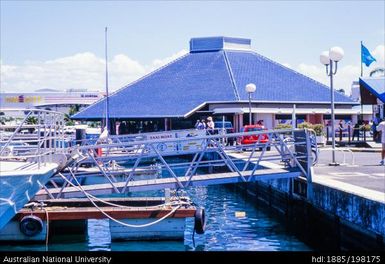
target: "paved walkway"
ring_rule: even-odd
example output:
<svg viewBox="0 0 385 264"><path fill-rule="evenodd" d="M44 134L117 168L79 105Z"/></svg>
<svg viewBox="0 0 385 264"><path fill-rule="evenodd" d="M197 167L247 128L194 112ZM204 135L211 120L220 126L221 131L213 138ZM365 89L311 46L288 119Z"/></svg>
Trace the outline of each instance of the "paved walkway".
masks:
<svg viewBox="0 0 385 264"><path fill-rule="evenodd" d="M380 153L364 152L357 152L353 153L354 157L354 166L352 162L351 154L346 154L346 164L342 164L339 166L330 166L328 165L332 158L331 150L321 150L318 164L314 168L314 181L320 183L334 187L338 189L355 193L368 198L385 202L385 166L380 166ZM343 161L343 153L336 151L336 161L342 163Z"/></svg>
<svg viewBox="0 0 385 264"><path fill-rule="evenodd" d="M385 203L385 166L380 166L380 153L370 152L346 152L345 163L339 166L331 166L327 165L331 162L331 150L323 149L321 148L319 160L314 169L313 181L317 183L347 192L353 193L366 198L384 203ZM242 152L240 153L232 153L230 154L233 158L246 159L251 152ZM261 165L265 167L272 167L281 166L284 164L274 161L274 163L268 162L263 162ZM343 153L339 151L336 151L336 162L343 163ZM278 154L275 150L267 151L265 155L269 156ZM257 157L261 152L256 152Z"/></svg>

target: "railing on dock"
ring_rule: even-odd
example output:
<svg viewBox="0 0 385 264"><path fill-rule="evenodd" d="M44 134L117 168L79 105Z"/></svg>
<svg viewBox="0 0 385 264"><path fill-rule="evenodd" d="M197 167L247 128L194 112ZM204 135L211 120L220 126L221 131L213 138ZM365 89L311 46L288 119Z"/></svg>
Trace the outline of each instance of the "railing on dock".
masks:
<svg viewBox="0 0 385 264"><path fill-rule="evenodd" d="M86 191L95 195L150 190L157 190L167 188L183 189L191 186L240 182L249 182L264 179L286 178L302 176L311 181L311 167L316 159L318 152L311 131L295 129L296 130L274 130L227 134L223 135L208 135L198 130L185 131L178 136L175 131L168 131L161 133L146 133L135 135L110 137L103 143L98 141L96 144L73 147L71 151L81 157L64 173L60 173L65 183L60 187L50 189L49 194L45 191L40 193L41 197L50 198L82 197ZM101 176L105 178L107 183L93 185L92 187L84 186L82 191L77 185L76 171L79 167L85 165L97 167ZM150 163L156 161L170 176L166 178L134 181L133 176L136 170L145 168ZM123 180L116 179L114 171L110 165L112 161L119 163L130 164L130 171L126 173ZM266 162L276 162L279 166L275 168L269 168L265 166ZM245 157L242 161L232 154L241 152ZM220 173L212 173L211 168L223 169ZM197 171L202 168L208 168L207 172ZM181 158L185 159L177 161L173 158ZM183 170L183 173L177 173L176 170ZM244 144L248 138L250 144Z"/></svg>
<svg viewBox="0 0 385 264"><path fill-rule="evenodd" d="M26 160L38 163L38 168L48 162L53 162L53 156L57 153L64 153L65 149L64 127L64 114L58 112L39 109L0 109L0 160Z"/></svg>

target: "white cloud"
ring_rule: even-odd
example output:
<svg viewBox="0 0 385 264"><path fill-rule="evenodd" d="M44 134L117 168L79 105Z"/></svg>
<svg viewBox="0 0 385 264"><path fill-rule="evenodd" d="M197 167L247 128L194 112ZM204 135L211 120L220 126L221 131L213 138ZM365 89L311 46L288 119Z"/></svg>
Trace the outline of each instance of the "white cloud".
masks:
<svg viewBox="0 0 385 264"><path fill-rule="evenodd" d="M8 65L0 61L1 67L1 91L12 91L21 92L32 91L43 88L52 88L62 90L73 88L80 88L92 90L104 90L105 84L105 70L104 59L98 57L94 54L90 52L84 52L61 58L45 61L28 61L20 65ZM187 50L182 50L169 57L153 60L149 65L145 65L122 54L115 55L109 62L109 86L111 91L118 89L154 70L186 54ZM339 68L337 74L334 78L336 88L343 88L349 95L352 82L358 80L360 73L360 69L359 65L346 65ZM287 63L283 63L284 66L291 68L324 84L329 86L329 80L322 65L310 65L303 62L297 66ZM373 69L379 67L384 67L384 57L385 49L384 45L378 45L371 53L377 60L368 68L364 66L364 72L366 76Z"/></svg>
<svg viewBox="0 0 385 264"><path fill-rule="evenodd" d="M288 63L282 63L282 65L288 68L292 69L292 65Z"/></svg>
<svg viewBox="0 0 385 264"><path fill-rule="evenodd" d="M350 96L351 86L352 82L358 80L360 73L360 66L347 65L342 67L338 67L337 74L333 77L334 85L334 89L344 89L346 94ZM310 65L301 63L296 70L305 75L328 86L330 85L330 78L326 74L325 66L319 65Z"/></svg>
<svg viewBox="0 0 385 264"><path fill-rule="evenodd" d="M385 46L383 45L378 45L371 53L374 58L375 56L376 61L370 66L373 67L385 67Z"/></svg>
<svg viewBox="0 0 385 264"><path fill-rule="evenodd" d="M360 76L361 68L360 70L360 65L346 65L342 67L338 67L337 75L334 76L334 87L337 89L344 89L346 94L350 96L351 89L351 85L353 81L357 81ZM326 74L324 66L320 65L310 65L302 63L294 70L296 70L307 76L316 80L324 84L329 86L330 82L329 78ZM378 45L375 49L370 52L375 57L377 61L372 63L369 67L363 66L364 76L368 76L371 70L380 67L385 67L384 62L385 45Z"/></svg>
<svg viewBox="0 0 385 264"><path fill-rule="evenodd" d="M157 59L153 60L151 65L150 70L153 70L161 67L182 56L183 56L188 53L188 51L183 49L183 50L180 51L176 53L169 57L162 59Z"/></svg>
<svg viewBox="0 0 385 264"><path fill-rule="evenodd" d="M1 60L1 91L30 92L43 88L50 88L62 90L73 88L96 90L104 90L105 84L105 64L103 59L90 52L84 52L61 58L45 61L27 61L20 65L12 65L4 64ZM154 60L150 65L143 65L123 54L115 55L109 62L109 86L112 91L120 88L161 66L187 53L187 51L183 50L167 58Z"/></svg>
<svg viewBox="0 0 385 264"><path fill-rule="evenodd" d="M324 84L328 84L328 80L324 67L314 65L310 65L303 63L302 63L294 70L296 70L305 75L320 82Z"/></svg>

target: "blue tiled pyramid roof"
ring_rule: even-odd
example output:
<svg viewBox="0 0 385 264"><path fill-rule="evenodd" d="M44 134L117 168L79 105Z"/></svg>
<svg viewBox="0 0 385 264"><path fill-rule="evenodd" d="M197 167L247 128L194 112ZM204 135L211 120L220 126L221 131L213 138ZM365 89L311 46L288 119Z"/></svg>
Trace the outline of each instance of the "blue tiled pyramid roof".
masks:
<svg viewBox="0 0 385 264"><path fill-rule="evenodd" d="M163 117L182 117L205 102L223 102L248 101L248 96L244 89L246 83L254 83L257 89L253 96L253 101L270 102L291 102L330 103L330 88L318 82L268 59L250 50L223 49L217 50L211 50L198 52L194 51L178 59L117 91L109 96L110 118L140 118ZM105 98L94 104L73 116L74 119L101 118L105 115ZM356 104L351 99L336 92L335 97L335 103Z"/></svg>

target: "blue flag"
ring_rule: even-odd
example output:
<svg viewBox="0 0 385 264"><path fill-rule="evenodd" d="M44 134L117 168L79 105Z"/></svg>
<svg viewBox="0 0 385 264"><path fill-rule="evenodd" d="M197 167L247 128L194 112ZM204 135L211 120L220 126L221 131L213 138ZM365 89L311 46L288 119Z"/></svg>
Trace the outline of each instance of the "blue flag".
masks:
<svg viewBox="0 0 385 264"><path fill-rule="evenodd" d="M368 49L361 43L361 63L365 63L365 64L368 68L372 62L377 60L370 54L370 53Z"/></svg>

